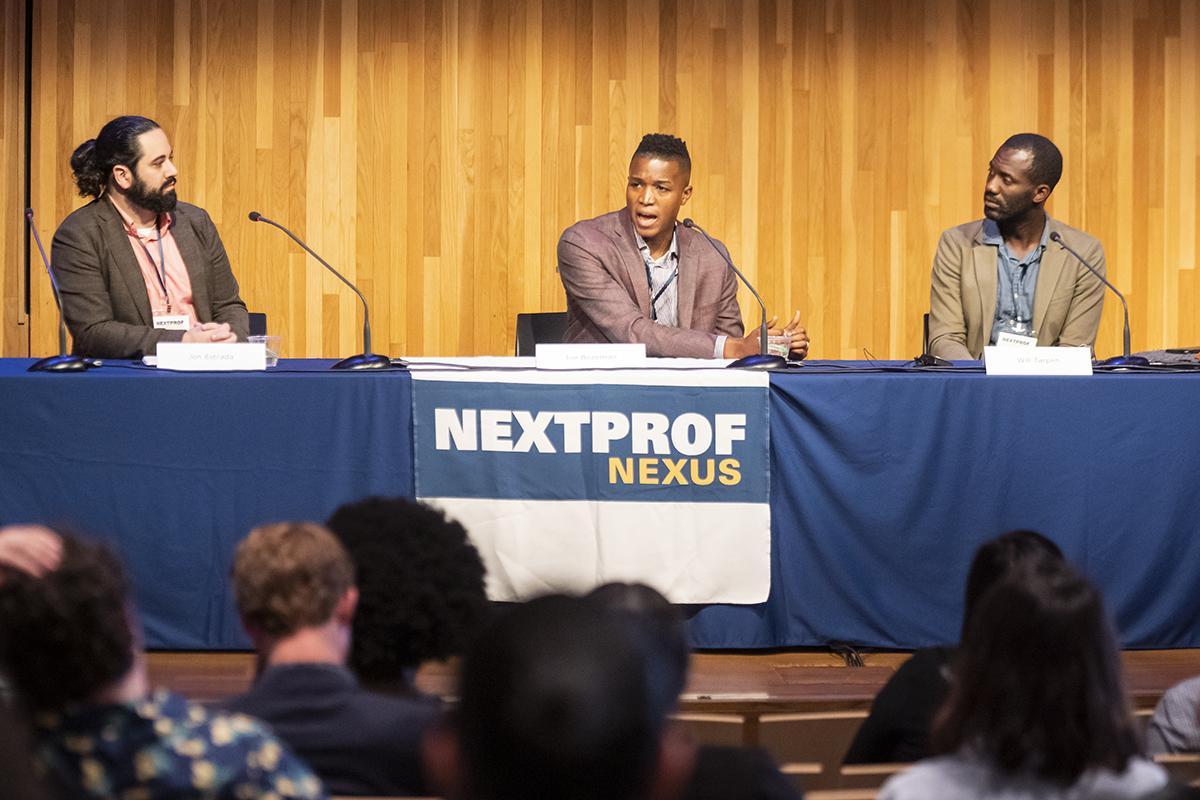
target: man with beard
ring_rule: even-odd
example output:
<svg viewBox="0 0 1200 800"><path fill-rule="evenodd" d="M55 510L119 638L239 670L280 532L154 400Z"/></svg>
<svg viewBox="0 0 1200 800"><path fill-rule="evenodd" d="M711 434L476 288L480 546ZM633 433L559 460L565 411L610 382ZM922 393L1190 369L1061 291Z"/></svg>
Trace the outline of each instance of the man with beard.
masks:
<svg viewBox="0 0 1200 800"><path fill-rule="evenodd" d="M71 156L71 166L80 196L96 198L67 217L53 236L52 263L62 296L63 310L76 354L104 358L135 358L155 353L158 342L232 342L248 338L248 315L217 230L205 210L176 200L177 171L170 142L158 123L144 117L126 116L110 120L95 138L82 143Z"/></svg>
<svg viewBox="0 0 1200 800"><path fill-rule="evenodd" d="M1104 287L1100 281L1060 244L1050 241L1054 231L1102 275L1105 271L1105 256L1099 240L1049 217L1043 207L1062 174L1062 154L1050 140L1037 134L1023 133L1012 136L1001 145L989 165L984 195L984 218L944 231L933 261L929 329L929 353L942 358L964 360L979 359L988 344L1035 344L1039 346L1094 346L1102 311Z"/></svg>

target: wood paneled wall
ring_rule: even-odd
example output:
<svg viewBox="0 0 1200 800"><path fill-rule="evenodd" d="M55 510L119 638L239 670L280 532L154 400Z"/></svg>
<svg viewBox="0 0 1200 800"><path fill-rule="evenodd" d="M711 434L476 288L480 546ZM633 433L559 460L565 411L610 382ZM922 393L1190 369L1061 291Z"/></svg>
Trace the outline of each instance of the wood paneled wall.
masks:
<svg viewBox="0 0 1200 800"><path fill-rule="evenodd" d="M26 314L25 225L24 216L26 166L25 149L26 124L25 83L26 29L24 0L0 0L0 43L4 48L0 58L0 164L4 165L0 177L0 354L25 356L29 351L29 320Z"/></svg>
<svg viewBox="0 0 1200 800"><path fill-rule="evenodd" d="M250 307L268 312L289 356L355 353L361 318L352 296L279 233L245 219L255 209L291 227L363 288L372 304L376 349L396 355L511 353L515 312L566 307L554 266L555 240L570 222L621 206L628 156L642 133L663 129L685 137L693 153L695 194L687 211L726 243L774 310L802 309L819 357L910 357L919 350L920 316L927 309L930 261L940 230L980 215L985 166L998 143L1014 131L1035 130L1054 138L1066 155L1066 174L1052 200L1050 213L1103 239L1112 279L1129 294L1136 349L1200 342L1197 297L1200 2L1185 0L177 0L38 0L34 15L32 194L46 235L75 204L67 164L71 150L115 114L140 113L159 119L172 138L180 168L179 196L208 208L220 228ZM53 348L53 315L43 276L34 271L34 353ZM1105 355L1119 349L1120 307L1107 303L1098 350Z"/></svg>

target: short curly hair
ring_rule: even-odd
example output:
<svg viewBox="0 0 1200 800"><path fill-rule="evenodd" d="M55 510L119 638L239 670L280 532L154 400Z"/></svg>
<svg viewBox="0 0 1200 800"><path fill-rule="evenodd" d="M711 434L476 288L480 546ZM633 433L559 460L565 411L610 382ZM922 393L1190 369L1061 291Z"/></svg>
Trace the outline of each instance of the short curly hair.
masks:
<svg viewBox="0 0 1200 800"><path fill-rule="evenodd" d="M33 713L54 712L91 700L96 693L120 680L133 665L135 639L130 617L128 580L120 560L105 544L60 531L63 547L59 567L37 578L14 568L0 567L0 665L21 700Z"/></svg>
<svg viewBox="0 0 1200 800"><path fill-rule="evenodd" d="M690 174L691 166L690 155L685 141L670 134L652 133L642 137L632 157L647 156L657 157L664 160L677 160L684 172Z"/></svg>
<svg viewBox="0 0 1200 800"><path fill-rule="evenodd" d="M429 506L406 499L373 497L339 507L326 523L348 549L358 569L359 602L354 622L349 665L365 683L403 683L405 671L427 660L439 660L463 653L487 617L491 608L484 589L485 570L481 559L462 525Z"/></svg>
<svg viewBox="0 0 1200 800"><path fill-rule="evenodd" d="M232 572L235 597L239 612L247 627L272 637L287 636L303 628L318 626L330 621L339 600L355 583L353 563L344 548L330 532L318 524L303 522L284 522L264 525L253 530L239 545L235 554Z"/></svg>

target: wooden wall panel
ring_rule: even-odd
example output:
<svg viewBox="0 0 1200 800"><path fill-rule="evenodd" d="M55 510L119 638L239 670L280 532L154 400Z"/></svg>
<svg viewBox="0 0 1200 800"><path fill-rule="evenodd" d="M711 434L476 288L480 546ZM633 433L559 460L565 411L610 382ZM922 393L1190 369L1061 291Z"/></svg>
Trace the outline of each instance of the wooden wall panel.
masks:
<svg viewBox="0 0 1200 800"><path fill-rule="evenodd" d="M24 0L1 0L0 5L0 40L3 50L0 60L0 161L4 166L0 186L0 354L26 357L29 353L29 321L26 312L26 225L24 217L26 165L25 152L25 82L26 32Z"/></svg>
<svg viewBox="0 0 1200 800"><path fill-rule="evenodd" d="M180 0L146 5L120 0L41 0L34 6L33 195L47 233L75 204L66 163L71 150L114 114L140 113L159 119L173 139L180 170L179 196L208 208L221 230L250 307L268 312L288 355L340 355L356 351L361 318L352 295L276 231L245 221L253 209L285 223L361 286L372 302L376 349L396 355L511 353L515 312L565 307L553 259L557 236L572 221L621 206L627 158L642 132L665 129L686 137L693 154L695 194L686 211L725 241L775 311L801 308L820 357L908 357L917 352L933 251L941 229L979 216L986 162L1009 133L1034 129L1055 139L1066 155L1066 174L1052 200L1051 213L1102 238L1113 278L1129 294L1136 349L1200 341L1194 294L1200 211L1197 201L1200 13L1198 0L666 0ZM35 353L53 347L53 307L39 276L33 306ZM1097 350L1106 355L1120 347L1120 306L1108 302Z"/></svg>

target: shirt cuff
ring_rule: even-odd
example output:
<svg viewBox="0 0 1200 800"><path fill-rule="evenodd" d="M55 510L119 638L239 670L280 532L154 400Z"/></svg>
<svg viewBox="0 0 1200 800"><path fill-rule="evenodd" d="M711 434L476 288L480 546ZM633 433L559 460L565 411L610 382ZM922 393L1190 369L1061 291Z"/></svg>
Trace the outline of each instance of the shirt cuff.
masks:
<svg viewBox="0 0 1200 800"><path fill-rule="evenodd" d="M713 358L724 358L724 349L725 343L728 337L725 335L717 335L716 337Z"/></svg>

